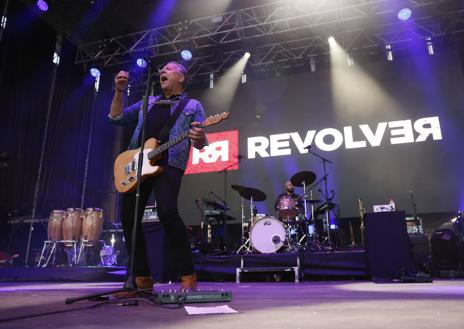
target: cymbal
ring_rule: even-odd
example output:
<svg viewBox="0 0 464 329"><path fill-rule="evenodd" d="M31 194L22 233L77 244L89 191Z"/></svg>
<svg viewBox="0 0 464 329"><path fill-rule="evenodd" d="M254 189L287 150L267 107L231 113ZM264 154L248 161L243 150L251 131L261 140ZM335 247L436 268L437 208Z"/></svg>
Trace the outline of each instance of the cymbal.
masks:
<svg viewBox="0 0 464 329"><path fill-rule="evenodd" d="M240 195L242 197L250 201L253 197L253 201L262 201L266 200L267 197L265 193L257 189L240 185L231 185L231 188L237 191Z"/></svg>
<svg viewBox="0 0 464 329"><path fill-rule="evenodd" d="M237 191L239 191L247 188L246 186L234 184L233 185L229 186L233 189Z"/></svg>
<svg viewBox="0 0 464 329"><path fill-rule="evenodd" d="M296 186L303 187L303 182L304 182L306 186L307 186L313 183L316 179L316 174L310 171L302 171L297 173L292 176L290 182L291 180L292 185Z"/></svg>

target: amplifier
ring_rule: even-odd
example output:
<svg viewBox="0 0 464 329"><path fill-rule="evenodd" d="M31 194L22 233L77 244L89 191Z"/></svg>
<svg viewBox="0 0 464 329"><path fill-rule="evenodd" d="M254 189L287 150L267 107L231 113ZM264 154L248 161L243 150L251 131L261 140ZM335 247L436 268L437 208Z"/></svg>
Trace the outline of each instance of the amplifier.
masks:
<svg viewBox="0 0 464 329"><path fill-rule="evenodd" d="M409 217L405 217L407 232L409 234L423 234L424 232L421 218L417 217L417 223L416 220L413 218L415 217L407 216Z"/></svg>

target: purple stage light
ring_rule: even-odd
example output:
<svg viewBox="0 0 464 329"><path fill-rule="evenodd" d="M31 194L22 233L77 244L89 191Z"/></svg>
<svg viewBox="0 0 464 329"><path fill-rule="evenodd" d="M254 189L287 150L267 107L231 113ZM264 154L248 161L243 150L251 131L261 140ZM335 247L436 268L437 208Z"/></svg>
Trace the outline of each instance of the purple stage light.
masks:
<svg viewBox="0 0 464 329"><path fill-rule="evenodd" d="M137 66L141 68L143 68L147 67L147 62L146 60L142 58L138 58L136 61Z"/></svg>
<svg viewBox="0 0 464 329"><path fill-rule="evenodd" d="M48 11L48 5L46 1L44 0L37 0L36 4L39 10L43 11L45 11L43 12Z"/></svg>
<svg viewBox="0 0 464 329"><path fill-rule="evenodd" d="M91 76L93 76L95 78L99 78L101 75L101 73L99 69L97 68L91 68L90 71Z"/></svg>
<svg viewBox="0 0 464 329"><path fill-rule="evenodd" d="M181 51L181 56L183 60L188 61L192 58L192 53L188 50L185 49Z"/></svg>
<svg viewBox="0 0 464 329"><path fill-rule="evenodd" d="M398 13L398 19L402 21L407 21L412 15L412 10L408 8L402 8Z"/></svg>

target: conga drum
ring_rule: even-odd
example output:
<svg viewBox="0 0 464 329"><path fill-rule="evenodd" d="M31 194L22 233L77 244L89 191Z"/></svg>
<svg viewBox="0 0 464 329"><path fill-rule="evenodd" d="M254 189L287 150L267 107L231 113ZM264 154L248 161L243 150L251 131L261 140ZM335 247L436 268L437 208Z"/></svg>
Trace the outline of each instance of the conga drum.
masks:
<svg viewBox="0 0 464 329"><path fill-rule="evenodd" d="M48 240L51 241L59 241L63 239L63 220L65 216L65 211L63 210L52 210L48 222Z"/></svg>
<svg viewBox="0 0 464 329"><path fill-rule="evenodd" d="M65 218L63 222L63 240L72 241L76 241L80 240L82 233L83 210L79 208L67 208ZM66 247L73 244L65 243Z"/></svg>
<svg viewBox="0 0 464 329"><path fill-rule="evenodd" d="M103 210L99 208L86 208L84 218L82 226L82 239L86 241L99 241L102 230L103 224ZM85 244L90 245L89 242Z"/></svg>

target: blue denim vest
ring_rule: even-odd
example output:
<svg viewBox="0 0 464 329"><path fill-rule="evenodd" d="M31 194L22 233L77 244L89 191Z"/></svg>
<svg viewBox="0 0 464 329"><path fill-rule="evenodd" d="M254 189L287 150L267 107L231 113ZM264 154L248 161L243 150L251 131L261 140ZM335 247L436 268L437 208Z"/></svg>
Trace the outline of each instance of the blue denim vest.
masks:
<svg viewBox="0 0 464 329"><path fill-rule="evenodd" d="M110 122L117 125L123 126L137 123L137 125L132 136L128 149L135 149L140 147L139 142L143 121L142 101L138 101L124 109L123 113L114 118L109 116ZM169 134L169 139L173 139L191 127L191 123L195 121L202 122L205 120L205 115L204 110L200 102L194 99L190 99L176 121ZM169 165L180 169L185 170L188 162L190 151L190 141L188 138L173 146L168 150L169 154ZM154 102L161 98L159 96L150 96L148 110L149 111L153 108ZM171 116L179 104L178 102L171 107ZM185 93L180 96L180 100L188 96Z"/></svg>

